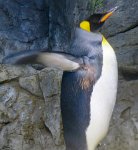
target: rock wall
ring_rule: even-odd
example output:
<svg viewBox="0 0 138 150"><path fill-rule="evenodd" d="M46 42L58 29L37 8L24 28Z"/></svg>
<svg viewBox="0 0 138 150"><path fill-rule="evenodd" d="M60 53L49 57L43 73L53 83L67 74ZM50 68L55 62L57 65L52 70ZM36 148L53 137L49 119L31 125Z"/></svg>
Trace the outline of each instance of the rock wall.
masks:
<svg viewBox="0 0 138 150"><path fill-rule="evenodd" d="M57 70L53 70L47 68L41 71L37 71L37 70L30 66L11 66L1 65L0 68L0 150L64 150L65 148L62 135L62 128L60 110L60 85L62 73ZM0 61L2 60L3 56L19 51L27 49L39 49L48 48L49 38L49 8L48 1L40 0L5 0L0 2Z"/></svg>
<svg viewBox="0 0 138 150"><path fill-rule="evenodd" d="M48 68L41 70L37 70L30 66L13 66L1 65L0 68L0 150L65 150L64 142L62 134L62 127L60 111L60 87L62 72L57 70ZM53 50L68 51L69 42L75 26L77 26L79 20L83 19L90 14L90 1L76 0L72 1L66 0L53 1L43 0L5 0L0 2L0 61L7 54L27 49L39 49L48 48ZM119 5L118 11L105 23L102 32L108 39L116 51L119 67L119 84L117 102L108 135L99 147L99 150L137 150L138 144L138 63L138 0L121 0L113 1L105 0L101 10L107 10L113 6Z"/></svg>

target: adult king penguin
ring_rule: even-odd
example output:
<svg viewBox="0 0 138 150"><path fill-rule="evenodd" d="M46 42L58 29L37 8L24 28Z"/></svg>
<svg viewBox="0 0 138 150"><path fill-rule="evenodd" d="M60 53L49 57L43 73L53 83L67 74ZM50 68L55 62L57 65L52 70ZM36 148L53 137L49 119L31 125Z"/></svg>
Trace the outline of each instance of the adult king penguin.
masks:
<svg viewBox="0 0 138 150"><path fill-rule="evenodd" d="M85 20L80 23L80 27L76 29L74 36L71 41L69 54L64 53L60 52L49 52L27 51L20 52L16 54L11 55L5 58L3 62L6 63L17 64L38 63L62 69L64 71L62 80L61 91L61 109L65 142L66 146L66 150L95 150L98 144L105 136L108 130L110 119L112 114L116 99L117 87L118 74L116 57L114 51L110 45L102 35L99 30L107 19L112 15L116 8L102 14L94 14Z"/></svg>

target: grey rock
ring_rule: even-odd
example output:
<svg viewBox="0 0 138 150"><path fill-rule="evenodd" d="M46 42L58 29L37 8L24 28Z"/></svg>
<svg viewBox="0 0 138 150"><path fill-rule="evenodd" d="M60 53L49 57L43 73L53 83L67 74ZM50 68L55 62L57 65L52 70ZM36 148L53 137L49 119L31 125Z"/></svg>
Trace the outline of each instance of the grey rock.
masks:
<svg viewBox="0 0 138 150"><path fill-rule="evenodd" d="M39 50L44 49L48 47L48 38L46 37L42 37L44 38L41 38L34 40L30 47L30 49L38 49Z"/></svg>
<svg viewBox="0 0 138 150"><path fill-rule="evenodd" d="M63 1L65 0L61 0L59 1L49 1L49 11L50 17L49 30L49 40L52 50L69 51L69 42L72 35L74 31L74 27L78 26L79 21L85 18L87 18L90 10L90 0L85 0L87 1L79 0L81 1L74 0L73 2L69 0Z"/></svg>
<svg viewBox="0 0 138 150"><path fill-rule="evenodd" d="M0 12L1 16L1 20L0 25L1 25L0 36L1 42L0 46L2 53L1 53L3 57L3 55L7 55L10 53L20 51L18 50L30 49L31 47L36 49L40 46L41 42L35 42L40 40L41 39L47 39L49 30L48 21L48 7L45 1L44 0L36 1L20 1L6 0L0 2L0 8L1 8ZM43 41L42 48L47 48L48 44L44 42ZM31 46L34 45L33 47Z"/></svg>
<svg viewBox="0 0 138 150"><path fill-rule="evenodd" d="M133 28L128 31L123 33L117 34L117 36L109 38L110 42L112 42L112 45L117 49L118 48L130 46L136 45L138 42L137 38L138 36L138 27L135 27L133 30Z"/></svg>
<svg viewBox="0 0 138 150"><path fill-rule="evenodd" d="M0 65L0 82L3 82L9 80L15 79L21 76L27 76L32 75L36 73L36 70L34 69L30 66L20 66L16 67L18 66L6 65Z"/></svg>
<svg viewBox="0 0 138 150"><path fill-rule="evenodd" d="M118 57L117 57L120 65L121 64L133 65L136 64L138 60L137 55L138 57L137 49L138 51L138 29L137 27L133 29L132 29L127 32L118 34L113 37L112 37L108 39L116 51Z"/></svg>
<svg viewBox="0 0 138 150"><path fill-rule="evenodd" d="M7 13L1 10L0 11L0 17L1 23L0 21L1 30L7 30L9 28L10 30L10 25L12 25L11 20L10 22L9 16L6 14Z"/></svg>
<svg viewBox="0 0 138 150"><path fill-rule="evenodd" d="M1 115L0 121L1 119L0 123L9 123L17 117L17 113L13 110L11 109L14 104L15 104L18 97L18 92L16 88L13 85L7 84L5 86L1 86L0 89L0 115L1 113L0 117Z"/></svg>
<svg viewBox="0 0 138 150"><path fill-rule="evenodd" d="M11 81L11 83L4 83L0 88L0 149L5 149L7 148L15 150L23 149L28 150L40 150L44 149L49 150L65 150L65 148L63 142L63 138L61 138L61 119L59 103L60 103L59 95L56 96L46 97L48 99L48 103L45 103L44 99L40 97L34 95L37 95L35 94L30 94L29 88L32 86L28 85L29 87L27 90L20 87L20 85L25 86L26 89L27 87L28 86L22 83L23 81L25 82L31 80L31 79L36 80L35 77L36 75L28 77L27 77L22 78L21 76L19 84L16 80ZM48 77L48 72L50 72L50 70L47 71L47 76L49 79L51 83L53 83L54 79L56 83L61 81L61 76L55 80L52 75ZM45 92L48 90L44 88ZM43 74L43 79L45 75L46 74ZM56 77L56 72L54 72ZM38 72L38 74L42 74L40 73Z"/></svg>
<svg viewBox="0 0 138 150"><path fill-rule="evenodd" d="M60 111L61 113L60 106L60 98L59 98L60 96L58 95L51 98L52 99L48 98L50 99L47 98L48 101L46 102L44 116L45 125L47 126L51 133L55 144L58 145L60 145L64 143L63 141L65 140L63 140L62 129L61 115Z"/></svg>
<svg viewBox="0 0 138 150"><path fill-rule="evenodd" d="M38 74L39 76L40 85L42 90L45 101L45 105L44 120L46 126L49 130L51 133L55 144L58 145L63 145L63 139L62 130L62 126L60 106L60 89L62 74L62 72L58 70L54 69L47 68L43 70ZM63 148L65 148L64 145Z"/></svg>
<svg viewBox="0 0 138 150"><path fill-rule="evenodd" d="M54 69L45 69L39 73L40 85L43 92L44 97L45 101L45 110L46 108L44 115L46 125L51 132L54 140L56 145L58 145L63 142L63 138L60 137L62 137L61 132L62 127L61 126L61 121L60 104L60 89L62 73L61 71Z"/></svg>
<svg viewBox="0 0 138 150"><path fill-rule="evenodd" d="M28 91L34 95L41 97L43 97L43 96L42 92L40 88L38 76L36 75L32 75L34 76L24 77L20 77L19 79L19 83L22 88Z"/></svg>
<svg viewBox="0 0 138 150"><path fill-rule="evenodd" d="M53 69L47 68L43 70L39 73L39 79L41 88L43 92L44 98L48 97L52 97L52 96L60 94L60 89L59 91L60 87L61 81L62 72L56 69ZM47 91L48 92L45 92L45 88Z"/></svg>
<svg viewBox="0 0 138 150"><path fill-rule="evenodd" d="M138 17L138 11L137 13L136 9L138 6L138 1L134 0L126 0L128 1L123 0L119 0L113 1L105 0L105 4L104 6L106 10L107 8L107 10L113 7L118 6L119 6L119 7L116 13L114 13L114 14L105 24L104 29L104 33L108 36L113 36L117 34L118 33L124 33L130 30L135 28L136 27L137 27L138 20L137 15Z"/></svg>
<svg viewBox="0 0 138 150"><path fill-rule="evenodd" d="M132 65L137 65L137 52L138 46L136 45L132 46L122 47L119 47L121 48L116 51L117 59L120 67L121 64L122 65L129 65L127 66Z"/></svg>
<svg viewBox="0 0 138 150"><path fill-rule="evenodd" d="M111 44L116 51L117 57L120 66L121 65L137 65L138 57L138 34L138 14L136 10L137 6L138 6L138 2L134 0L133 1L129 0L125 1L126 0L119 1L121 0L113 1L105 0L105 8L108 9L115 6L116 5L120 7L118 9L114 14L105 24L102 31L105 36L109 38L108 39Z"/></svg>
<svg viewBox="0 0 138 150"><path fill-rule="evenodd" d="M134 80L138 79L138 66L136 65L131 66L129 65L130 66L125 65L127 66L124 65L119 67L120 73L120 75L121 73L123 77L127 80L131 80L134 79L132 80L136 79Z"/></svg>

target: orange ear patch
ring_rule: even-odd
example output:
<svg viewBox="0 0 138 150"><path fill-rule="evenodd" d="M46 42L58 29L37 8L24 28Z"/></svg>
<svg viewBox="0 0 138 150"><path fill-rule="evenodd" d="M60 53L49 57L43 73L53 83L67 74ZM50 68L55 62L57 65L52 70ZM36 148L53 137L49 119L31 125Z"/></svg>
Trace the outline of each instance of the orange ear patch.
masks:
<svg viewBox="0 0 138 150"><path fill-rule="evenodd" d="M101 18L100 22L104 22L105 21L111 16L112 16L113 12L110 12L106 14Z"/></svg>

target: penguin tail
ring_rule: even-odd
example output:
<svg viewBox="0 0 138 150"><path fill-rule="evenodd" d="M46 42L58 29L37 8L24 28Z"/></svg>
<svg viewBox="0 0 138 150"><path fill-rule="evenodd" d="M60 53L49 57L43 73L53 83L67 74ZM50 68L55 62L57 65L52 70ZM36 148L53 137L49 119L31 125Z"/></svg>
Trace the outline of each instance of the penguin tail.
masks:
<svg viewBox="0 0 138 150"><path fill-rule="evenodd" d="M23 64L42 64L48 67L51 67L63 70L64 71L72 71L77 70L80 66L77 58L69 54L61 52L50 52L38 51L30 50L26 50L24 51L18 52L14 54L9 55L4 58L2 62L4 64L14 64L18 65Z"/></svg>

